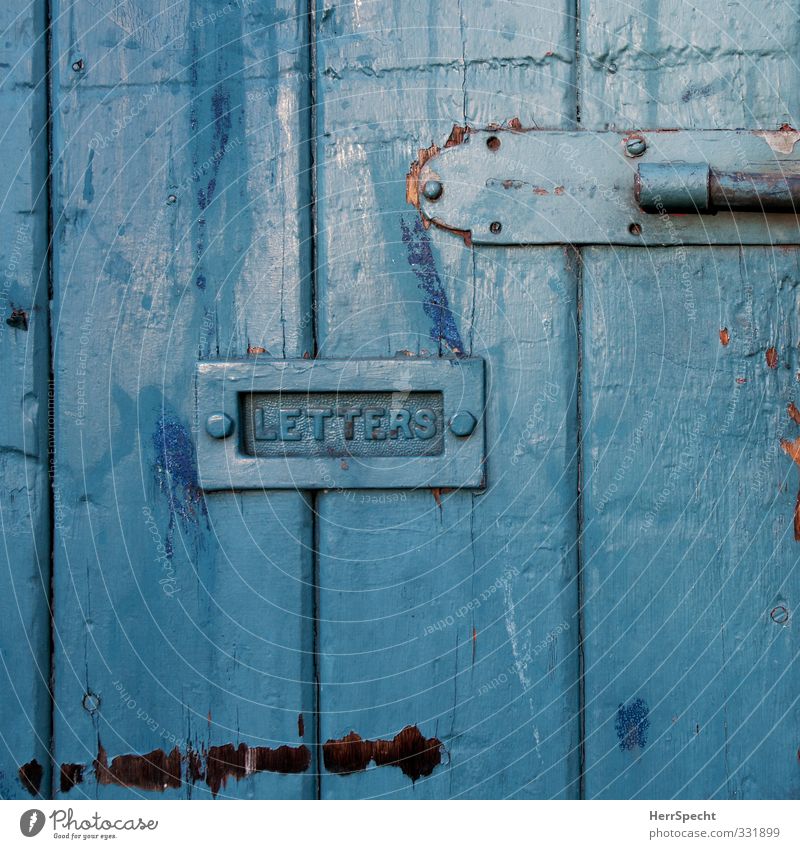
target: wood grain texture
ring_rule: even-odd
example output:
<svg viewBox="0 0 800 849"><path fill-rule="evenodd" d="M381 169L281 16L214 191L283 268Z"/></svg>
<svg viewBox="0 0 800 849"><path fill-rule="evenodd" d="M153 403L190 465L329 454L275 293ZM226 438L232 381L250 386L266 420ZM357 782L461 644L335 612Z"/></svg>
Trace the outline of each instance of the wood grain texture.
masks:
<svg viewBox="0 0 800 849"><path fill-rule="evenodd" d="M266 6L233 6L223 15L217 3L164 4L161 17L144 22L117 15L96 13L101 3L56 3L55 88L57 174L54 199L57 246L54 308L57 435L56 497L63 513L55 545L56 618L56 763L85 764L83 783L60 790L71 798L97 795L114 798L161 793L167 796L309 797L315 794L313 722L298 722L314 710L311 513L301 493L222 493L204 497L197 484L193 375L198 358L301 355L310 348L309 275L308 72L306 6L289 0Z"/></svg>
<svg viewBox="0 0 800 849"><path fill-rule="evenodd" d="M698 5L684 0L649 0L640 4L602 0L581 0L580 110L582 123L589 129L670 128L718 129L748 127L773 130L785 123L796 125L800 103L797 84L798 71L795 57L800 31L796 11L781 0L710 0Z"/></svg>
<svg viewBox="0 0 800 849"><path fill-rule="evenodd" d="M797 426L786 410L798 392L798 262L795 250L729 248L639 251L625 248L611 256L603 249L585 250L585 376L584 461L585 481L585 611L587 798L795 798L800 790L796 759L798 728L798 665L793 614L800 585L794 523L798 471L780 441L796 439ZM777 366L771 369L767 351L777 350ZM720 344L720 328L729 330L728 345Z"/></svg>
<svg viewBox="0 0 800 849"><path fill-rule="evenodd" d="M780 441L796 438L788 407L797 391L797 248L694 248L585 250L584 367L584 495L586 723L586 795L590 798L796 798L800 789L797 766L798 668L792 613L798 593L797 550L793 529L797 474ZM595 1L582 4L581 118L587 127L774 128L797 119L796 16L782 3L650 3L638 8Z"/></svg>
<svg viewBox="0 0 800 849"><path fill-rule="evenodd" d="M340 741L353 731L366 741L389 740L409 726L442 743L441 762L421 774L371 761L364 771L322 772L322 797L576 797L579 763L576 550L576 265L566 249L470 251L455 235L423 230L415 210L405 205L405 173L418 148L446 141L453 124L484 124L518 118L526 125L573 126L573 23L565 3L487 5L463 2L318 4L318 327L320 356L394 355L399 350L422 356L473 354L486 358L490 373L486 415L489 487L484 493L331 491L318 497L321 741ZM366 751L351 737L330 752Z"/></svg>
<svg viewBox="0 0 800 849"><path fill-rule="evenodd" d="M3 114L0 214L0 353L3 369L0 398L4 414L0 420L0 532L4 541L0 558L0 619L4 625L0 650L0 798L28 798L49 793L50 696L49 591L49 498L47 437L49 354L47 247L47 158L45 60L45 12L43 3L8 2L0 10L0 80L0 108Z"/></svg>

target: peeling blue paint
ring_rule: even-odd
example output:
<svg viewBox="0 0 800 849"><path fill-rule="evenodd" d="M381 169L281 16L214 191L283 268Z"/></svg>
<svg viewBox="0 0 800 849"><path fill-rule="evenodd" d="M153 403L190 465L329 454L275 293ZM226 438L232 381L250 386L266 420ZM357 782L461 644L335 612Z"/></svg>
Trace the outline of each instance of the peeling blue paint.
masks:
<svg viewBox="0 0 800 849"><path fill-rule="evenodd" d="M401 215L402 238L407 250L409 264L419 281L418 286L426 295L423 306L426 315L432 319L431 337L439 346L440 354L444 343L457 356L465 356L464 347L442 283L437 270L430 240L420 219L415 217L412 229Z"/></svg>
<svg viewBox="0 0 800 849"><path fill-rule="evenodd" d="M637 697L627 704L620 704L615 723L615 728L619 741L620 749L630 751L644 748L647 742L647 734L649 727L649 709L646 702L642 699Z"/></svg>
<svg viewBox="0 0 800 849"><path fill-rule="evenodd" d="M157 422L153 437L153 443L155 456L153 466L154 476L161 492L168 497L170 517L165 544L167 556L171 558L174 551L174 533L179 520L185 533L197 527L199 515L206 515L206 506L198 482L195 449L189 430L173 414L163 413Z"/></svg>

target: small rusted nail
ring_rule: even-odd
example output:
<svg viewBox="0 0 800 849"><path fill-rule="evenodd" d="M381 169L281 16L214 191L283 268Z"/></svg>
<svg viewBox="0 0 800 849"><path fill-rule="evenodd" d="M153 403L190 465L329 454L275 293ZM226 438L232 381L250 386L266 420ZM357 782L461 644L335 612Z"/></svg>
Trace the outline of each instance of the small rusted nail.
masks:
<svg viewBox="0 0 800 849"><path fill-rule="evenodd" d="M608 73L611 74L616 74L616 73L618 69L617 64L612 62L608 64L606 68Z"/></svg>
<svg viewBox="0 0 800 849"><path fill-rule="evenodd" d="M177 201L177 196L174 194L169 194L167 198L167 203L171 205L176 203Z"/></svg>
<svg viewBox="0 0 800 849"><path fill-rule="evenodd" d="M495 234L499 234L502 229L502 225L500 221L495 221L491 223L489 228L491 233Z"/></svg>
<svg viewBox="0 0 800 849"><path fill-rule="evenodd" d="M79 72L83 70L85 65L83 58L79 58L72 63L71 67L74 72Z"/></svg>
<svg viewBox="0 0 800 849"><path fill-rule="evenodd" d="M785 606L779 605L772 609L770 616L773 621L777 624L785 624L789 618L789 614L788 610Z"/></svg>

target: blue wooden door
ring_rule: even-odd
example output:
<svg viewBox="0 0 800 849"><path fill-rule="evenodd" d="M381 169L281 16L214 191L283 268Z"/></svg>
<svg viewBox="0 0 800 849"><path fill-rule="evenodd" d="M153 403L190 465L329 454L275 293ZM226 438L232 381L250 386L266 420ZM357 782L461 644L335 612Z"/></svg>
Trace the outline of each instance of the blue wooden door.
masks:
<svg viewBox="0 0 800 849"><path fill-rule="evenodd" d="M479 246L424 223L413 203L416 167L471 127L570 131L747 128L772 131L798 120L795 17L767 0L694 6L679 0L628 8L611 0L315 2L238 3L87 0L13 1L3 17L7 157L3 219L3 399L13 414L3 419L3 669L1 794L5 796L331 798L788 798L800 795L797 636L797 471L797 255L795 246ZM487 488L204 492L197 473L196 363L220 359L395 357L482 357L487 365Z"/></svg>

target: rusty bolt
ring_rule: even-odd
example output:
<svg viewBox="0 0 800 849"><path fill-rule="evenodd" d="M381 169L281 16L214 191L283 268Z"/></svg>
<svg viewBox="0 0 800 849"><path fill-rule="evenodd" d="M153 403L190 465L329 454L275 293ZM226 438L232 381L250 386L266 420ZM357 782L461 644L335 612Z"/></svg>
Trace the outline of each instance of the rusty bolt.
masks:
<svg viewBox="0 0 800 849"><path fill-rule="evenodd" d="M427 180L424 185L423 190L423 194L425 198L431 201L436 201L443 195L443 186L441 182L437 180Z"/></svg>
<svg viewBox="0 0 800 849"><path fill-rule="evenodd" d="M233 433L235 424L232 418L227 414L220 412L215 412L208 416L206 423L206 429L209 435L216 439L223 439L228 437Z"/></svg>
<svg viewBox="0 0 800 849"><path fill-rule="evenodd" d="M625 153L630 157L638 157L644 154L647 148L647 144L644 138L638 137L633 137L628 139L625 145Z"/></svg>
<svg viewBox="0 0 800 849"><path fill-rule="evenodd" d="M772 609L770 615L772 620L777 624L785 624L789 618L789 614L788 610L785 606L779 605Z"/></svg>
<svg viewBox="0 0 800 849"><path fill-rule="evenodd" d="M477 421L471 412L462 410L455 413L451 418L449 422L449 426L452 433L459 437L467 437L474 431Z"/></svg>

